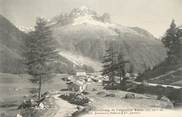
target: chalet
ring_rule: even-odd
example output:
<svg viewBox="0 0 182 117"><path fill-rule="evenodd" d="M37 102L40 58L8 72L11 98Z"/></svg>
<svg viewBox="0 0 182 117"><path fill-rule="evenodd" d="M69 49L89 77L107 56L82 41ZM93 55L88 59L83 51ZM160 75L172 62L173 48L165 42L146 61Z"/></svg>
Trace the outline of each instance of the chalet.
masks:
<svg viewBox="0 0 182 117"><path fill-rule="evenodd" d="M70 91L77 92L81 93L85 91L87 87L87 82L83 81L74 81L76 82L71 82L67 83L68 87L69 92Z"/></svg>
<svg viewBox="0 0 182 117"><path fill-rule="evenodd" d="M125 77L131 80L135 80L138 76L138 74L136 73L127 73L126 72Z"/></svg>
<svg viewBox="0 0 182 117"><path fill-rule="evenodd" d="M86 76L86 72L82 71L77 71L76 74L76 76Z"/></svg>

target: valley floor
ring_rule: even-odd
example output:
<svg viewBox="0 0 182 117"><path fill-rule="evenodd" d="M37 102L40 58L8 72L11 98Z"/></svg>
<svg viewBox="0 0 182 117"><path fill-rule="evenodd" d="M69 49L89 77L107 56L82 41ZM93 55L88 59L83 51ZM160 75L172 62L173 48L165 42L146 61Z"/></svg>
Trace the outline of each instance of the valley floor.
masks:
<svg viewBox="0 0 182 117"><path fill-rule="evenodd" d="M118 97L106 97L90 95L88 97L92 99L92 105L91 103L92 109L92 110L87 113L84 112L82 115L82 113L77 117L95 117L106 116L119 117L124 116L131 117L129 116L136 117L134 116L139 117L137 116L146 117L141 115L146 114L146 110L150 113L151 110L154 113L163 113L165 116L166 112L170 112L173 113L173 111L162 108L160 107L165 105L165 103L158 101L150 99L148 99L142 96L138 95L138 99L122 99ZM52 111L50 115L45 117L71 117L71 114L77 111L76 106L76 105L71 104L59 98L56 97L59 95L55 95L55 103L58 107L53 110ZM126 94L126 92L120 92L119 96L121 93L124 97L124 94ZM180 112L176 112L173 114L177 114ZM176 117L181 117L179 116L173 116ZM164 105L160 105L163 103ZM115 94L117 93L116 91Z"/></svg>
<svg viewBox="0 0 182 117"><path fill-rule="evenodd" d="M87 91L88 91L88 95L85 95L90 98L91 102L89 105L92 107L92 110L91 110L87 113L84 112L82 115L82 113L78 116L81 117L94 117L99 116L97 117L104 116L114 116L129 115L141 115L147 111L145 110L152 111L150 110L157 112L163 112L165 108L165 112L167 111L166 107L169 106L169 103L162 101L154 99L154 97L140 94L135 94L135 99L125 99L124 97L128 92L117 90L104 90L100 83L89 84ZM57 97L62 94L64 93L61 90L59 93L54 96L56 105L58 105L58 109L54 115L51 117L66 117L73 113L77 111L76 107L78 106L69 103L65 101L60 98ZM115 96L113 97L105 96L111 94L112 94ZM94 87L94 92L93 90Z"/></svg>
<svg viewBox="0 0 182 117"><path fill-rule="evenodd" d="M117 90L104 90L102 85L98 82L95 83L92 83L88 85L87 90L88 94L86 96L91 99L91 103L89 104L92 108L92 110L87 113L80 114L80 117L87 117L106 116L104 115L111 116L119 116L124 115L122 116L129 115L141 115L141 113L144 113L143 109L158 109L156 110L164 109L169 104L163 101L157 100L152 96L143 94L135 94L135 99L126 99L124 98L125 96L128 92ZM10 117L14 117L17 110L14 108L17 108L18 104L24 100L26 98L22 97L26 95L26 96L30 95L29 91L35 86L28 81L23 79L28 76L26 75L20 75L4 74L0 74L0 88L1 86L0 93L1 93L0 100L0 105L5 104L10 104L14 103L16 104L13 108L14 110L8 107L0 107L0 112L4 112L8 113ZM52 79L43 85L43 90L46 91L52 92L56 92L51 99L51 100L54 105L54 107L49 109L44 115L43 117L63 117L70 116L70 114L75 112L76 110L77 112L77 105L74 105L67 102L57 97L60 95L66 92L59 90L67 88L66 84L61 78L65 77L65 75L57 75ZM181 117L179 116L173 116L176 117ZM114 95L115 96L110 96L110 95ZM138 111L133 111L136 110Z"/></svg>

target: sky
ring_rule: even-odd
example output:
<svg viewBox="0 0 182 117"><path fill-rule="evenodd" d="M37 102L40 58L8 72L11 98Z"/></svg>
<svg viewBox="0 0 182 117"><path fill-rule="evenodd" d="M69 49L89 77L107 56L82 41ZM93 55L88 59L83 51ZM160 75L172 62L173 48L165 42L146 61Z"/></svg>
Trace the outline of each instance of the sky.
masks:
<svg viewBox="0 0 182 117"><path fill-rule="evenodd" d="M172 19L175 19L177 25L182 25L182 0L0 0L0 14L5 17L17 26L30 27L34 26L36 17L45 17L50 19L53 17L62 13L70 12L73 8L77 8L82 6L86 6L91 9L95 10L99 14L103 14L105 11L111 15L112 22L127 26L131 26L132 27L137 26L143 28L147 30L157 37L161 37L169 26Z"/></svg>

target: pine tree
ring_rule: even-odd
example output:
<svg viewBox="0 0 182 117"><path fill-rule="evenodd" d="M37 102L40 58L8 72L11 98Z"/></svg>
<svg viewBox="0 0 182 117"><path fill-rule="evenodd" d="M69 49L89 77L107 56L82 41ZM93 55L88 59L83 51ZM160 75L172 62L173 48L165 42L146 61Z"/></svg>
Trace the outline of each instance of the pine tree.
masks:
<svg viewBox="0 0 182 117"><path fill-rule="evenodd" d="M129 63L129 61L125 60L124 59L123 55L120 53L118 56L117 60L118 59L117 67L118 65L117 70L117 71L120 77L120 86L126 85L125 84L125 76L126 72L125 69L126 63Z"/></svg>
<svg viewBox="0 0 182 117"><path fill-rule="evenodd" d="M25 54L25 63L27 67L27 72L31 75L32 75L35 80L39 82L38 94L39 100L41 96L42 81L50 77L53 72L53 71L50 67L51 64L56 61L56 60L58 56L58 52L56 51L55 42L51 37L51 32L49 26L47 26L47 21L41 18L38 18L36 22L35 31L30 32L25 42L26 50L24 56Z"/></svg>
<svg viewBox="0 0 182 117"><path fill-rule="evenodd" d="M105 54L104 59L102 63L104 64L103 67L102 75L106 75L109 76L109 80L111 85L113 86L115 82L114 78L116 69L117 69L116 60L115 62L116 53L114 51L113 46L110 46L108 50L106 50L106 56Z"/></svg>
<svg viewBox="0 0 182 117"><path fill-rule="evenodd" d="M178 30L178 28L177 28L174 20L172 20L170 27L167 31L165 35L162 39L162 41L166 48L168 48L168 53L167 51L168 57L168 59L167 59L169 63L173 63L171 64L177 63L178 59L180 54L179 55L180 50L180 46L179 37L177 34Z"/></svg>
<svg viewBox="0 0 182 117"><path fill-rule="evenodd" d="M179 48L178 46L179 50L179 61L177 61L182 63L181 58L182 60L182 26L180 26L176 29L178 29L177 33L179 44Z"/></svg>

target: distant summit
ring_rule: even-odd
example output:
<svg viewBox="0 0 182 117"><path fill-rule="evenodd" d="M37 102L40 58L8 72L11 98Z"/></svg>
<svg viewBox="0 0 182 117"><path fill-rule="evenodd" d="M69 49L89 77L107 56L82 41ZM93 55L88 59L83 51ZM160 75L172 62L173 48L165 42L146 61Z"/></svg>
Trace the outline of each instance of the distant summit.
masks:
<svg viewBox="0 0 182 117"><path fill-rule="evenodd" d="M88 7L83 6L79 8L76 8L72 9L71 13L70 14L71 17L77 17L75 18L82 16L95 16L98 14L96 12L88 8Z"/></svg>
<svg viewBox="0 0 182 117"><path fill-rule="evenodd" d="M76 8L72 9L70 13L62 14L59 15L54 17L51 21L50 19L50 24L55 25L66 25L74 23L76 21L87 21L85 20L89 21L93 20L98 22L98 21L100 22L109 23L111 22L110 17L111 16L107 13L105 13L101 15L98 14L93 10L87 7L83 6L79 8Z"/></svg>
<svg viewBox="0 0 182 117"><path fill-rule="evenodd" d="M101 15L97 14L97 12L86 7L81 7L79 8L74 8L70 13L62 14L53 18L51 28L53 33L53 37L57 40L61 55L70 60L75 61L73 58L76 58L77 63L81 64L85 64L89 66L94 66L93 61L101 63L102 59L105 54L105 50L112 44L115 48L114 49L119 52L123 54L124 58L131 62L126 69L128 70L132 69L130 67L132 65L135 72L143 72L148 69L152 69L153 67L157 65L161 62L167 57L166 50L161 42L155 38L152 34L145 30L138 27L129 27L118 24L112 23L110 16L107 12ZM102 68L101 66L97 66L97 68ZM75 57L79 54L79 58ZM101 69L95 69L98 71ZM100 63L96 65L101 65Z"/></svg>

